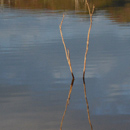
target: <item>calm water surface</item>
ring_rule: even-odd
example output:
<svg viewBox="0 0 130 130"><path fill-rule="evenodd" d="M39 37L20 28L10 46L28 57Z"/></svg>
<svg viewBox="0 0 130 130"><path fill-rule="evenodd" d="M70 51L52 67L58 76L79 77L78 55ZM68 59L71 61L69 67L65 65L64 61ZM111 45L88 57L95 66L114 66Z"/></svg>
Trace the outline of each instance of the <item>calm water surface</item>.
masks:
<svg viewBox="0 0 130 130"><path fill-rule="evenodd" d="M71 95L71 99L67 108L66 114L64 118L62 129L81 130L91 129L89 124L84 92L83 75L84 58L88 31L90 24L88 12L84 4L79 1L73 0L68 4L57 0L58 4L51 0L51 3L44 0L42 2L38 0L34 2L14 0L8 1L0 0L1 4L0 9L0 130L56 130L60 129L60 124L64 111L70 88L73 87ZM87 98L89 106L89 112L93 130L130 130L130 45L130 5L128 0L123 3L118 2L107 6L100 3L95 2L95 11L92 18L92 27L90 37L85 76L85 82ZM72 78L66 58L65 52L60 33L59 26L62 19L63 12L65 12L65 17L62 27L62 31L66 46L69 49L71 62L72 67L75 78L73 86L70 86Z"/></svg>

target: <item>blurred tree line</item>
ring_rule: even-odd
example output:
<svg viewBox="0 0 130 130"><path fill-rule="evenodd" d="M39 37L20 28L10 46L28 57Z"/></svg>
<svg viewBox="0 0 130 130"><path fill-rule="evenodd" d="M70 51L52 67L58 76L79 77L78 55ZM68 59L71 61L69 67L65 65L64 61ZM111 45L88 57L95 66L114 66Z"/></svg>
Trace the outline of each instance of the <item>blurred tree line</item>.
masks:
<svg viewBox="0 0 130 130"><path fill-rule="evenodd" d="M69 10L75 10L82 11L87 10L87 7L85 3L86 0L0 0L1 4L9 6L10 8L21 9L28 9L35 10L39 9L56 10L66 11ZM88 3L89 1L91 8L94 3L96 10L106 10L111 15L112 19L114 19L119 22L130 22L130 0L88 0ZM87 14L87 11L86 12Z"/></svg>

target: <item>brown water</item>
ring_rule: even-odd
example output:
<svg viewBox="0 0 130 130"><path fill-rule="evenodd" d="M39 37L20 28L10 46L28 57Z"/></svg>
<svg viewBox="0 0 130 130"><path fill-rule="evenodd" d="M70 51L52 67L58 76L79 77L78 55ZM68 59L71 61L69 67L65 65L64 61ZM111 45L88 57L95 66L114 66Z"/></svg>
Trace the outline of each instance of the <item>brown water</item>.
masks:
<svg viewBox="0 0 130 130"><path fill-rule="evenodd" d="M60 130L62 116L64 115L62 130L91 130L91 125L94 130L130 130L130 44L130 4L129 0L103 0L98 2L95 0L89 2L90 10L95 3L95 9L92 18L92 26L89 38L89 45L86 63L85 82L83 82L83 77L84 57L86 49L86 44L88 32L90 25L90 18L87 7L83 0L11 0L0 0L0 130ZM59 26L62 19L63 13L65 13L62 29L63 36L66 46L69 50L72 69L75 77L74 82L72 79L60 33Z"/></svg>

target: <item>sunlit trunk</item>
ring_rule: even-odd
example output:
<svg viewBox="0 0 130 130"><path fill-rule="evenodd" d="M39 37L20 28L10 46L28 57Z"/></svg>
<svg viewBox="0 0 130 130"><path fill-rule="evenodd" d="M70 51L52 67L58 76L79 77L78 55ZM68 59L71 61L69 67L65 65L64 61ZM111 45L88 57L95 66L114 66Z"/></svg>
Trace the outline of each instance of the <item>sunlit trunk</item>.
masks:
<svg viewBox="0 0 130 130"><path fill-rule="evenodd" d="M62 29L61 29L64 18L64 13L63 16L61 23L59 27L60 28L60 32L62 40L62 42L64 46L66 57L70 70L72 77L73 79L74 77L71 65L70 56L69 49L66 48L66 44L65 44L62 32Z"/></svg>

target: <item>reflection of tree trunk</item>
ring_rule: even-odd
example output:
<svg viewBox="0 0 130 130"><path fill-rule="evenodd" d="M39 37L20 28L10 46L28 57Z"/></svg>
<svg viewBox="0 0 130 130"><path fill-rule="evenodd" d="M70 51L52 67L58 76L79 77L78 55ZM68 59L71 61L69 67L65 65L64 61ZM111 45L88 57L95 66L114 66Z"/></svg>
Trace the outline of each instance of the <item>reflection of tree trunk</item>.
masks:
<svg viewBox="0 0 130 130"><path fill-rule="evenodd" d="M8 4L10 7L10 0L8 0Z"/></svg>
<svg viewBox="0 0 130 130"><path fill-rule="evenodd" d="M79 0L75 0L75 10L78 10L79 8Z"/></svg>
<svg viewBox="0 0 130 130"><path fill-rule="evenodd" d="M1 6L3 6L4 2L4 0L1 0L0 3L1 1Z"/></svg>
<svg viewBox="0 0 130 130"><path fill-rule="evenodd" d="M73 78L71 83L69 92L68 97L66 103L65 110L62 117L60 128L60 130L62 130L63 121L67 110L67 108L69 104L71 94L73 86L74 80L74 78Z"/></svg>
<svg viewBox="0 0 130 130"><path fill-rule="evenodd" d="M86 103L87 107L88 119L91 129L92 130L93 130L92 124L91 123L89 110L89 106L87 98L86 90L85 79L83 78L84 91Z"/></svg>
<svg viewBox="0 0 130 130"><path fill-rule="evenodd" d="M74 76L72 70L70 59L70 56L69 51L66 47L66 44L65 44L63 36L62 31L61 29L64 18L64 14L63 13L63 17L59 27L60 29L61 39L62 37L62 42L64 46L66 57L68 64L70 68L70 70L72 77L72 82L71 83L69 92L68 97L66 103L65 109L63 114L60 126L60 130L62 130L63 121L67 110L67 108L69 104L71 94L74 81Z"/></svg>
<svg viewBox="0 0 130 130"><path fill-rule="evenodd" d="M16 0L15 0L15 7L17 2Z"/></svg>
<svg viewBox="0 0 130 130"><path fill-rule="evenodd" d="M79 10L80 7L79 0L75 0L75 10ZM86 0L80 0L81 3L84 4L84 8L86 11L87 7L87 3Z"/></svg>
<svg viewBox="0 0 130 130"><path fill-rule="evenodd" d="M86 103L87 107L88 119L91 129L92 130L93 130L93 129L90 118L89 107L87 97L86 91L85 80L85 75L86 65L86 61L88 50L89 42L89 38L92 25L92 17L94 10L94 9L95 8L93 4L93 8L91 13L90 7L87 0L85 2L88 8L89 13L90 17L90 24L88 32L87 41L86 46L86 50L84 58L84 62L83 75L83 79L84 91Z"/></svg>

